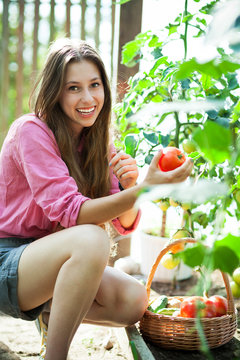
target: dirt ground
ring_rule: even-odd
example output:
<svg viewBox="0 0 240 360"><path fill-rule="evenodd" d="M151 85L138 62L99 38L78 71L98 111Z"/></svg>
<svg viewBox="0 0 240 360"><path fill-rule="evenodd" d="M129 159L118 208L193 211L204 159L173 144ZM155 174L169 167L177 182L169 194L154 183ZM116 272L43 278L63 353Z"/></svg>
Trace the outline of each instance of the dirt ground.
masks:
<svg viewBox="0 0 240 360"><path fill-rule="evenodd" d="M40 346L40 337L36 328L34 322L30 322L5 316L0 316L0 360L36 360L38 357ZM84 324L78 330L72 343L69 355L69 360L85 360L89 359L98 360L102 359L111 360L127 360L127 358L122 351L114 334L113 329L109 328L93 326ZM112 344L112 348L108 350L105 348L109 340Z"/></svg>

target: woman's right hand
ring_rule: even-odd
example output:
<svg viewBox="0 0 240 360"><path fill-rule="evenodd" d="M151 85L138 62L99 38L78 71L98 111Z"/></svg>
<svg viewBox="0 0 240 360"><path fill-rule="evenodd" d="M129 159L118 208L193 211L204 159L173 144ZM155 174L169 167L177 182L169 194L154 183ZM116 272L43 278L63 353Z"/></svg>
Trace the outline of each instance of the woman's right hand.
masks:
<svg viewBox="0 0 240 360"><path fill-rule="evenodd" d="M144 182L145 185L153 185L171 183L176 183L184 181L191 173L193 166L193 162L191 158L186 158L186 161L179 167L171 171L165 172L161 171L158 165L159 160L162 154L162 150L160 150L154 157L152 160L150 165L146 176L143 182Z"/></svg>

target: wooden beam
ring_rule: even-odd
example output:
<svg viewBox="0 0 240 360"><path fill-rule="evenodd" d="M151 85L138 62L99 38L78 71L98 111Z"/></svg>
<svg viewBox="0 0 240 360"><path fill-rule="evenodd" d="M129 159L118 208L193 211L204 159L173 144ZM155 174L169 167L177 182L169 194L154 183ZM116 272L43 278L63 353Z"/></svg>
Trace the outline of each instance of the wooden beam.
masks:
<svg viewBox="0 0 240 360"><path fill-rule="evenodd" d="M24 39L24 6L25 8L24 0L19 0L19 12L18 33L18 41L17 54L17 58L18 70L16 76L16 90L17 94L16 103L16 111L15 116L17 117L21 115L22 115L23 109L23 89L24 85L23 76L23 68L24 66L23 61Z"/></svg>
<svg viewBox="0 0 240 360"><path fill-rule="evenodd" d="M54 40L55 34L55 0L51 0L50 5L50 30L49 43L50 43Z"/></svg>
<svg viewBox="0 0 240 360"><path fill-rule="evenodd" d="M5 136L8 128L8 117L9 113L8 106L9 100L8 102L9 79L9 73L8 69L9 61L9 52L8 48L9 40L9 24L8 20L9 12L9 6L10 0L5 0L7 1L3 1L2 25L2 29L1 58L1 99L1 114L0 131L1 129L0 136L0 147Z"/></svg>
<svg viewBox="0 0 240 360"><path fill-rule="evenodd" d="M95 34L95 45L96 49L99 49L100 39L100 30L101 14L101 0L96 0L96 17Z"/></svg>
<svg viewBox="0 0 240 360"><path fill-rule="evenodd" d="M121 5L120 12L120 20L119 39L118 62L117 80L118 86L118 91L117 89L119 99L121 100L125 93L127 89L127 82L130 76L133 76L139 70L139 66L137 65L131 68L126 67L126 66L121 64L121 53L123 45L132 40L134 40L135 36L141 32L142 18L142 12L143 0L131 0L131 1Z"/></svg>
<svg viewBox="0 0 240 360"><path fill-rule="evenodd" d="M39 46L38 38L39 20L39 12L40 0L35 0L35 7L34 22L33 41L33 51L32 70L32 74L33 80L35 80L36 74L38 67L37 61L38 57L37 55L38 51L38 44Z"/></svg>
<svg viewBox="0 0 240 360"><path fill-rule="evenodd" d="M144 340L138 331L135 325L134 325L123 328L114 328L114 331L120 346L122 350L125 354L128 360L155 360L155 358L148 347L147 346Z"/></svg>
<svg viewBox="0 0 240 360"><path fill-rule="evenodd" d="M66 36L69 37L70 37L71 33L70 28L71 18L70 16L71 2L70 0L66 0L66 19L65 28Z"/></svg>
<svg viewBox="0 0 240 360"><path fill-rule="evenodd" d="M87 8L86 0L82 0L81 3L81 39L84 40L86 39L85 22L86 6Z"/></svg>
<svg viewBox="0 0 240 360"><path fill-rule="evenodd" d="M114 65L114 60L113 62L114 54L114 50L115 32L115 26L116 8L116 1L114 0L112 0L111 11L111 80L113 79Z"/></svg>

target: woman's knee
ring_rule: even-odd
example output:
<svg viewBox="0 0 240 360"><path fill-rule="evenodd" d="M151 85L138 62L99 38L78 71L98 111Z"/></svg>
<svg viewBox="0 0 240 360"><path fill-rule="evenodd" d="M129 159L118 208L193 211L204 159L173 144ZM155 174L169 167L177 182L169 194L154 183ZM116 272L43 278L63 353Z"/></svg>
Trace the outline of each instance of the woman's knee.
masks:
<svg viewBox="0 0 240 360"><path fill-rule="evenodd" d="M148 303L147 293L145 287L141 284L137 282L136 282L134 283L133 283L129 286L124 288L124 289L121 293L120 301L119 302L119 306L121 310L125 315L125 320L127 324L125 325L130 325L135 323L141 319L147 307Z"/></svg>
<svg viewBox="0 0 240 360"><path fill-rule="evenodd" d="M85 257L92 261L96 260L97 262L102 261L105 263L108 260L110 251L110 243L109 238L105 230L98 226L94 225L78 225L80 226L75 226L67 241L67 246L71 252L71 256L80 257L84 256Z"/></svg>

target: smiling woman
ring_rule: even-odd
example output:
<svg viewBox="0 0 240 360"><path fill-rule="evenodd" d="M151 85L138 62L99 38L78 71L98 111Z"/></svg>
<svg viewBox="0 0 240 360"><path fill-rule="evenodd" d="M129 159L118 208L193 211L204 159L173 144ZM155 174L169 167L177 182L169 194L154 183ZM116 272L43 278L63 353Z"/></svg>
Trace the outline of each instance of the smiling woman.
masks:
<svg viewBox="0 0 240 360"><path fill-rule="evenodd" d="M111 222L118 232L125 235L130 233L136 228L141 214L134 206L139 193L145 186L170 182L180 182L188 177L192 169L191 160L187 161L177 169L166 174L159 170L157 166L161 153L155 155L143 183L137 184L138 170L135 159L125 153L116 151L109 136L111 120L111 93L104 65L97 52L85 42L66 39L58 40L52 44L41 75L35 89L39 87L34 104L34 113L24 115L13 123L3 145L0 158L0 272L0 311L17 318L32 320L37 318L42 334L42 346L39 359L52 360L66 360L70 345L76 331L82 322L110 326L125 326L137 322L142 316L147 305L146 289L134 279L126 274L108 266L110 243L107 233L103 230L105 222Z"/></svg>

